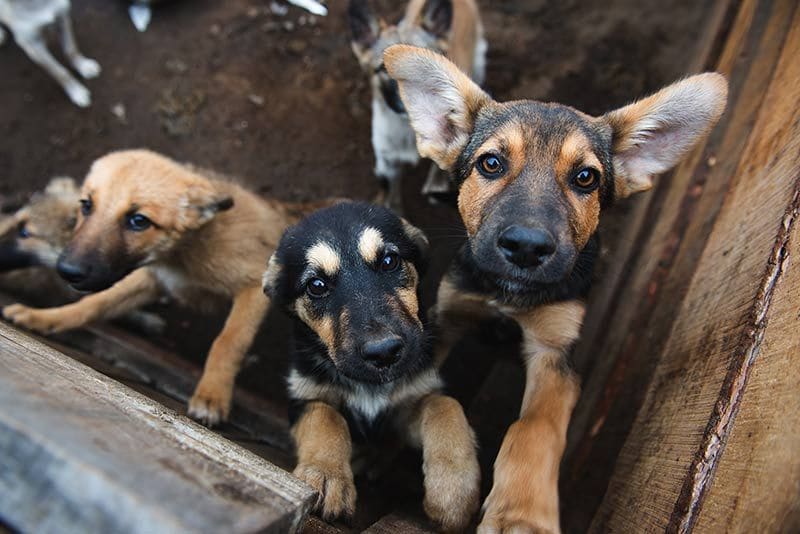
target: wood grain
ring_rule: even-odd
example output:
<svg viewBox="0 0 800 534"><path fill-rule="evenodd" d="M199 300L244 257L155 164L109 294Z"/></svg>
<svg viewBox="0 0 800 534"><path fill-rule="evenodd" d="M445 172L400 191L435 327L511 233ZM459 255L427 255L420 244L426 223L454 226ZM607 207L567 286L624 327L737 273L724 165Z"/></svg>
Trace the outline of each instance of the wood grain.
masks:
<svg viewBox="0 0 800 534"><path fill-rule="evenodd" d="M0 323L0 405L13 408L0 411L0 514L13 528L30 532L152 532L159 531L182 532L296 532L306 515L314 493L289 474L202 427L52 349Z"/></svg>

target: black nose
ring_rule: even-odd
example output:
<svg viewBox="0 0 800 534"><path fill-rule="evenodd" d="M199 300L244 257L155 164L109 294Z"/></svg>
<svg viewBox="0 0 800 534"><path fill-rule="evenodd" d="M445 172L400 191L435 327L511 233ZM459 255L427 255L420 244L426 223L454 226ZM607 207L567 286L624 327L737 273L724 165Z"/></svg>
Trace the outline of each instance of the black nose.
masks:
<svg viewBox="0 0 800 534"><path fill-rule="evenodd" d="M57 267L57 271L62 278L71 284L78 284L86 280L90 274L91 268L71 262L62 257L58 259Z"/></svg>
<svg viewBox="0 0 800 534"><path fill-rule="evenodd" d="M403 346L403 341L398 337L394 336L378 340L369 341L364 344L362 348L362 354L364 359L373 366L379 368L386 368L394 364L399 360Z"/></svg>
<svg viewBox="0 0 800 534"><path fill-rule="evenodd" d="M505 258L512 263L522 268L534 267L543 263L556 249L556 244L550 233L544 230L528 228L514 225L503 231L498 240L498 247Z"/></svg>

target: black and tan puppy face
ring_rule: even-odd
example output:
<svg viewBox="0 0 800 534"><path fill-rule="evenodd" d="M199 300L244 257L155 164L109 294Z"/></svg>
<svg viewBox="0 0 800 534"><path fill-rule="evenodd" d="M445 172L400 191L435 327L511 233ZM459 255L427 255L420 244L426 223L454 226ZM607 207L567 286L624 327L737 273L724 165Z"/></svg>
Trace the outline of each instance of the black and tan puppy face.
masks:
<svg viewBox="0 0 800 534"><path fill-rule="evenodd" d="M653 175L669 170L712 128L725 108L728 84L720 74L708 73L687 78L645 99L599 117L591 117L567 106L530 101L496 103L446 58L422 49L400 45L388 48L384 56L386 69L396 79L417 140L420 155L433 159L440 167L453 173L459 185L458 206L469 237L469 243L479 268L490 274L509 292L523 291L538 284L559 282L570 274L578 256L596 230L602 208L619 198L650 188Z"/></svg>
<svg viewBox="0 0 800 534"><path fill-rule="evenodd" d="M419 312L417 288L427 249L427 241L423 233L382 207L356 203L343 203L314 213L286 232L270 262L264 277L264 291L306 325L318 338L329 360L342 375L354 380L372 383L385 383L396 379L422 363L424 335Z"/></svg>
<svg viewBox="0 0 800 534"><path fill-rule="evenodd" d="M370 78L371 83L390 109L397 113L406 113L399 95L397 84L387 73L383 61L383 51L390 46L401 43L429 49L441 53L447 53L448 40L452 23L453 9L452 0L425 0L418 17L412 20L405 18L397 24L388 24L377 17L371 9L368 0L349 0L348 17L351 30L351 44L353 51L363 70ZM411 0L417 3L421 0Z"/></svg>

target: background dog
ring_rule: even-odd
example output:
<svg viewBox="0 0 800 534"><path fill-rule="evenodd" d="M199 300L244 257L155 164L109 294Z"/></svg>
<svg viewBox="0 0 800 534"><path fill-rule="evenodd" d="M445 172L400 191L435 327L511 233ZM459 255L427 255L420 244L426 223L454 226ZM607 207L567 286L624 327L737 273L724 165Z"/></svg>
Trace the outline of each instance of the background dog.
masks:
<svg viewBox="0 0 800 534"><path fill-rule="evenodd" d="M189 404L189 414L211 425L224 420L229 412L234 381L242 360L268 308L268 302L261 293L261 277L264 265L286 227L297 219L282 204L262 199L231 182L214 180L152 152L135 150L110 153L94 163L83 185L80 211L74 235L56 263L59 274L79 291L98 291L75 303L52 309L34 309L18 304L5 307L2 311L4 317L21 326L46 334L76 328L96 320L113 318L152 302L165 295L196 308L208 299L233 299L233 304L223 330L213 343L200 381Z"/></svg>
<svg viewBox="0 0 800 534"><path fill-rule="evenodd" d="M412 130L395 82L387 74L383 61L383 51L392 44L403 43L428 48L447 55L460 68L471 75L478 85L484 81L487 46L478 8L474 0L411 0L401 21L395 25L387 24L374 15L366 0L351 0L348 13L352 36L352 48L364 72L369 76L372 89L372 141L375 157L375 172L378 177L388 181L387 204L393 207L400 207L400 193L397 181L404 165L416 165L419 159ZM422 191L426 194L435 194L450 191L446 178L434 166Z"/></svg>
<svg viewBox="0 0 800 534"><path fill-rule="evenodd" d="M288 381L292 410L290 417L299 460L294 473L320 492L317 508L327 520L355 512L356 494L351 465L352 441L371 441L384 432L395 432L423 450L425 485L425 510L432 519L448 530L464 528L478 507L479 474L474 437L458 402L441 394L441 382L428 351L418 305L418 283L429 244L422 232L381 207L345 202L313 214L285 233L264 275L264 290L294 318L294 344Z"/></svg>
<svg viewBox="0 0 800 534"><path fill-rule="evenodd" d="M101 67L97 62L82 55L77 46L72 27L70 16L71 5L69 0L0 0L0 23L8 27L12 33L17 44L25 51L29 58L47 71L62 87L72 102L81 107L88 107L91 103L91 95L88 89L54 58L47 47L43 32L46 27L57 22L60 30L62 49L65 55L75 69L85 79L95 78L101 73ZM0 45L6 38L4 30L0 27Z"/></svg>
<svg viewBox="0 0 800 534"><path fill-rule="evenodd" d="M651 188L653 175L669 170L708 133L723 112L727 97L727 81L714 72L690 77L640 101L595 118L567 106L530 101L495 102L446 58L422 49L402 45L389 48L385 55L386 69L399 83L400 93L417 136L418 151L452 173L459 186L458 207L469 237L441 285L435 314L443 335L436 357L442 360L461 333L481 317L501 314L515 319L523 331L523 356L527 370L527 382L519 420L509 428L495 463L494 485L485 503L480 532L559 532L558 469L564 449L568 422L579 393L579 381L566 362L567 353L579 335L596 252L599 215L618 198Z"/></svg>

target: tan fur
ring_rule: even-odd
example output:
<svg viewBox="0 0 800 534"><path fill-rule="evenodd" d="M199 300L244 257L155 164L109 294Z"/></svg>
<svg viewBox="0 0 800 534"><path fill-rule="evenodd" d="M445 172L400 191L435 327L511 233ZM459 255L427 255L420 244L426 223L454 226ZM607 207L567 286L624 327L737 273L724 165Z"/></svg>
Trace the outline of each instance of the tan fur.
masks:
<svg viewBox="0 0 800 534"><path fill-rule="evenodd" d="M335 360L336 348L336 331L331 317L327 316L317 317L309 311L311 304L308 296L301 296L295 303L295 310L299 318L317 334L323 342L328 350L329 356Z"/></svg>
<svg viewBox="0 0 800 534"><path fill-rule="evenodd" d="M319 493L315 508L327 521L342 516L350 516L354 513L357 495L350 463L352 451L352 445L346 421L334 408L322 402L309 402L291 432L296 443L298 462L293 474L308 484Z"/></svg>
<svg viewBox="0 0 800 534"><path fill-rule="evenodd" d="M453 398L438 394L432 394L423 398L414 410L410 429L411 441L422 448L425 489L424 508L429 517L438 523L446 531L462 531L479 506L480 470L475 452L477 445L473 432L466 419L461 405Z"/></svg>
<svg viewBox="0 0 800 534"><path fill-rule="evenodd" d="M87 217L80 216L70 247L75 254L95 253L104 258L141 257L140 267L108 289L61 308L36 310L19 305L5 307L3 315L19 325L46 333L81 327L92 321L112 318L156 299L164 293L190 305L209 294L234 301L223 330L213 344L200 382L189 404L189 413L212 425L226 418L229 412L234 377L268 307L268 302L260 292L263 267L285 228L294 221L278 203L266 202L232 182L213 180L157 154L142 149L111 153L95 162L83 186L83 198L92 198L95 210ZM121 231L123 218L132 211L142 213L154 222L155 226L143 232ZM214 205L227 198L233 200L233 208L216 213Z"/></svg>
<svg viewBox="0 0 800 534"><path fill-rule="evenodd" d="M409 262L405 262L405 268L408 275L408 282L405 287L397 290L397 296L406 313L412 317L415 322L420 323L418 315L419 311L419 305L417 295L417 287L419 280L419 276L415 267Z"/></svg>
<svg viewBox="0 0 800 534"><path fill-rule="evenodd" d="M359 238L358 245L359 252L366 262L370 264L375 262L379 253L383 246L383 239L379 230L370 227L365 229L364 230Z"/></svg>
<svg viewBox="0 0 800 534"><path fill-rule="evenodd" d="M310 265L321 270L329 276L333 276L337 274L341 264L341 260L338 254L331 246L324 242L320 242L308 249L306 256L307 260Z"/></svg>

